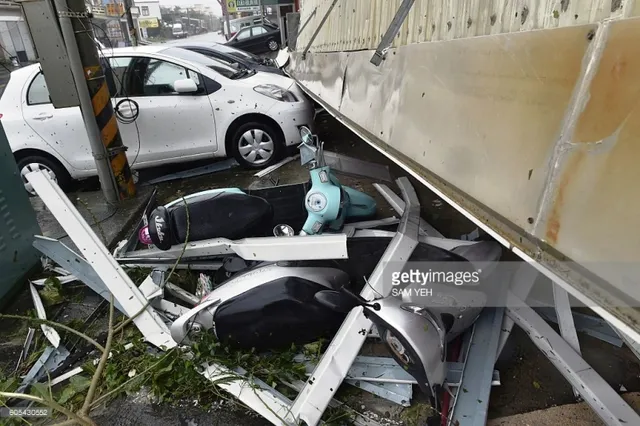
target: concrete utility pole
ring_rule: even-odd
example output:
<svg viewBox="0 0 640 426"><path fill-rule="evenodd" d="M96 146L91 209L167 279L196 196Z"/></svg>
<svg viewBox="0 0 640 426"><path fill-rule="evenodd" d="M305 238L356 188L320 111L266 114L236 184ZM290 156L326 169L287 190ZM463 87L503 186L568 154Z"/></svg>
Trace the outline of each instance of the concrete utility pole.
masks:
<svg viewBox="0 0 640 426"><path fill-rule="evenodd" d="M259 0L259 7L260 11L261 23L264 24L264 9L263 0Z"/></svg>
<svg viewBox="0 0 640 426"><path fill-rule="evenodd" d="M187 26L186 30L187 36L189 36L190 24L190 11L188 7L187 8Z"/></svg>
<svg viewBox="0 0 640 426"><path fill-rule="evenodd" d="M228 41L229 37L226 35L231 33L230 32L230 21L229 14L227 6L227 0L221 0L221 5L223 9L223 13L226 21L226 26L227 30L225 32L224 27L224 23L223 26L223 34Z"/></svg>
<svg viewBox="0 0 640 426"><path fill-rule="evenodd" d="M128 28L129 26L129 37L133 46L138 46L138 36L136 27L135 27L131 10L132 6L132 0L124 0L125 12Z"/></svg>
<svg viewBox="0 0 640 426"><path fill-rule="evenodd" d="M102 190L108 203L114 204L121 200L135 196L136 189L128 162L111 101L110 94L97 50L92 25L87 16L84 0L53 0L58 15L63 38L80 103L80 107L96 164Z"/></svg>

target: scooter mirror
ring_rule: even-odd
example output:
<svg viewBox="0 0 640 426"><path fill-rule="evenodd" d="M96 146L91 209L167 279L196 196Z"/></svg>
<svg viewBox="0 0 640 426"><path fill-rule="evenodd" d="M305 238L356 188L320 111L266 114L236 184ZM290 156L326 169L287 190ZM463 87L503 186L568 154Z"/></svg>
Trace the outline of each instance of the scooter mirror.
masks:
<svg viewBox="0 0 640 426"><path fill-rule="evenodd" d="M313 135L311 131L308 127L304 126L303 125L300 129L300 131L301 141L306 144L312 144L313 142Z"/></svg>
<svg viewBox="0 0 640 426"><path fill-rule="evenodd" d="M276 225L273 229L274 236L279 237L288 236L292 236L296 235L292 227L288 225L284 224L278 224L280 225Z"/></svg>
<svg viewBox="0 0 640 426"><path fill-rule="evenodd" d="M358 305L357 301L341 292L332 290L323 290L316 293L314 297L317 302L326 307L337 312L343 313L347 313L354 307Z"/></svg>

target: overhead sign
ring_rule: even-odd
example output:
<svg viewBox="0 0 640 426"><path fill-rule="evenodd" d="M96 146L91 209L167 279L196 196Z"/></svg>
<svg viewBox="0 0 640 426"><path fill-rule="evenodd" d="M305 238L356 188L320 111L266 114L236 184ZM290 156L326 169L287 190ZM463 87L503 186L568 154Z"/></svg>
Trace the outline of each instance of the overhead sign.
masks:
<svg viewBox="0 0 640 426"><path fill-rule="evenodd" d="M125 8L123 3L110 3L105 5L106 13L107 16L120 16L124 15L125 11Z"/></svg>
<svg viewBox="0 0 640 426"><path fill-rule="evenodd" d="M154 17L155 18L152 18L138 19L138 24L139 28L158 28L159 24L158 19Z"/></svg>
<svg viewBox="0 0 640 426"><path fill-rule="evenodd" d="M237 10L241 11L254 9L257 8L259 9L260 4L260 0L236 0L236 2Z"/></svg>
<svg viewBox="0 0 640 426"><path fill-rule="evenodd" d="M235 0L227 0L226 6L227 10L227 13L236 13L237 11L237 1Z"/></svg>

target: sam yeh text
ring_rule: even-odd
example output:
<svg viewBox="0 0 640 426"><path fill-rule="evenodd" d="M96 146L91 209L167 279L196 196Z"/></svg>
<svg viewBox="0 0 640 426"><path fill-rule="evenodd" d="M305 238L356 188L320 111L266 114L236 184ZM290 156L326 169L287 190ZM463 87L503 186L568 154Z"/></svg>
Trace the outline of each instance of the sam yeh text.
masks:
<svg viewBox="0 0 640 426"><path fill-rule="evenodd" d="M392 296L407 296L424 297L428 297L433 296L433 289L431 288L419 287L421 288L399 288L395 287L397 288L392 288L391 292Z"/></svg>

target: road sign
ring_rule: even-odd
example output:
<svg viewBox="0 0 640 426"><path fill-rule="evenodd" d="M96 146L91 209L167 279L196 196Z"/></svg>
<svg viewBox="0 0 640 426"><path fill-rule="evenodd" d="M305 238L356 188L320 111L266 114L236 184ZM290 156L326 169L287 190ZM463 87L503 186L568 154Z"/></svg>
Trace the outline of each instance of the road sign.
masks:
<svg viewBox="0 0 640 426"><path fill-rule="evenodd" d="M237 1L235 0L227 0L227 13L236 13L237 11Z"/></svg>
<svg viewBox="0 0 640 426"><path fill-rule="evenodd" d="M158 19L154 17L155 18L152 18L138 19L138 24L139 28L158 28L159 26Z"/></svg>
<svg viewBox="0 0 640 426"><path fill-rule="evenodd" d="M240 11L259 10L260 1L258 0L236 0L236 2L237 10Z"/></svg>

